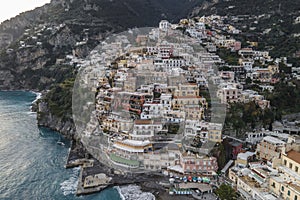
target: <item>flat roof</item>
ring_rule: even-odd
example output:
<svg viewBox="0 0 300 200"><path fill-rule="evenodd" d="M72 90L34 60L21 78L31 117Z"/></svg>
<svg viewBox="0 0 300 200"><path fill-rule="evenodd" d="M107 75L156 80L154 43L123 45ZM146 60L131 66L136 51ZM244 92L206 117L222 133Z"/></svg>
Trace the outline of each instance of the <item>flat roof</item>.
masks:
<svg viewBox="0 0 300 200"><path fill-rule="evenodd" d="M122 149L121 150L133 153L143 153L144 151L144 149L137 149L130 147L123 146L118 144L115 144L112 146L118 149Z"/></svg>
<svg viewBox="0 0 300 200"><path fill-rule="evenodd" d="M264 198L267 200L277 200L278 198L271 194L267 194L263 196L265 197Z"/></svg>
<svg viewBox="0 0 300 200"><path fill-rule="evenodd" d="M277 138L271 136L267 136L263 138L264 141L274 144L285 144L285 142Z"/></svg>
<svg viewBox="0 0 300 200"><path fill-rule="evenodd" d="M255 155L255 152L250 152L248 151L244 153L239 153L237 156L238 159L247 160L248 158L249 157Z"/></svg>
<svg viewBox="0 0 300 200"><path fill-rule="evenodd" d="M174 96L174 99L200 99L203 97L199 96Z"/></svg>
<svg viewBox="0 0 300 200"><path fill-rule="evenodd" d="M133 146L145 146L151 144L149 140L140 141L136 140L135 140L125 139L127 140L119 141L117 142L121 142L121 143Z"/></svg>
<svg viewBox="0 0 300 200"><path fill-rule="evenodd" d="M221 171L223 173L225 173L234 162L235 161L232 160L228 161L228 162Z"/></svg>
<svg viewBox="0 0 300 200"><path fill-rule="evenodd" d="M179 188L185 189L189 189L196 188L200 190L201 192L205 192L213 190L212 189L212 187L210 185L201 183L192 183L186 182L188 183L181 183L179 184Z"/></svg>

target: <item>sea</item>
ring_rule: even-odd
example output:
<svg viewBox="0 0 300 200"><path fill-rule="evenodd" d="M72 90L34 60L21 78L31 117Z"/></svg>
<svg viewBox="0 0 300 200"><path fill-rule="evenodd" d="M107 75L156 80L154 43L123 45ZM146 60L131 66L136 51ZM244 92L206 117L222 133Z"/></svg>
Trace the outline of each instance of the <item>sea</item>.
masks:
<svg viewBox="0 0 300 200"><path fill-rule="evenodd" d="M118 200L123 199L124 194L119 194L120 188L110 188L98 193L90 195L77 197L75 194L79 172L79 168L65 169L64 167L70 146L70 142L64 138L58 133L46 128L40 128L37 126L36 113L30 111L31 104L36 99L37 94L31 92L19 91L0 91L0 199L3 200L61 200ZM57 143L58 141L63 142L64 146Z"/></svg>

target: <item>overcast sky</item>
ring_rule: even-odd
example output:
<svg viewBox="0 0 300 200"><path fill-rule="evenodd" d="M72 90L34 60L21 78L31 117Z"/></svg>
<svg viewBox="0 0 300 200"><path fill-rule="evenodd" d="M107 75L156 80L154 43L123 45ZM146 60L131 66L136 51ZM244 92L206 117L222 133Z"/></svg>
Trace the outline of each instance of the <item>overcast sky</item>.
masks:
<svg viewBox="0 0 300 200"><path fill-rule="evenodd" d="M0 4L0 23L6 20L19 14L20 13L25 11L35 9L33 8L38 7L50 2L50 0L5 0L7 1L2 0Z"/></svg>

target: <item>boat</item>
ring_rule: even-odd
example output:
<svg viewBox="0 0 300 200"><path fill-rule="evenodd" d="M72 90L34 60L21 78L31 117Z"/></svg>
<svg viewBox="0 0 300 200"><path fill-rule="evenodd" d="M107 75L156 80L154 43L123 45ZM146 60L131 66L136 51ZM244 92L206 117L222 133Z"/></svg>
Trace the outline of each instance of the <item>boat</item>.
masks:
<svg viewBox="0 0 300 200"><path fill-rule="evenodd" d="M65 144L63 142L59 141L56 143L63 146L65 146Z"/></svg>

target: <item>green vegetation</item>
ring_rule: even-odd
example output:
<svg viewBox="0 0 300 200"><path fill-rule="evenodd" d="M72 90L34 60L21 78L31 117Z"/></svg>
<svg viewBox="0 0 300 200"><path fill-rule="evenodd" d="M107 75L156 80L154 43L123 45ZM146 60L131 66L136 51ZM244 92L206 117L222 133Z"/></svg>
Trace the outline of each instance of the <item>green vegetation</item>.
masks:
<svg viewBox="0 0 300 200"><path fill-rule="evenodd" d="M299 81L293 80L295 81L287 82L281 82L276 84L272 93L268 92L265 93L266 98L271 101L271 106L275 109L278 114L282 115L300 112L300 81Z"/></svg>
<svg viewBox="0 0 300 200"><path fill-rule="evenodd" d="M250 102L246 103L234 103L230 104L230 107L227 113L225 121L225 129L234 130L237 136L241 136L245 131L249 131L257 127L263 127L269 130L275 118L273 109L268 108L262 109L253 101Z"/></svg>
<svg viewBox="0 0 300 200"><path fill-rule="evenodd" d="M217 161L218 165L218 169L221 170L226 164L226 154L225 149L223 143L216 143L214 147L210 153L211 153L211 155L219 159Z"/></svg>
<svg viewBox="0 0 300 200"><path fill-rule="evenodd" d="M71 78L66 80L62 83L55 86L48 92L45 99L48 104L49 109L50 113L58 117L60 117L64 120L71 118L72 114L72 92L75 79Z"/></svg>
<svg viewBox="0 0 300 200"><path fill-rule="evenodd" d="M228 109L225 121L225 130L234 130L237 136L242 136L242 133L253 130L252 129L264 127L266 129L272 129L271 124L276 120L281 120L282 115L300 112L300 81L292 80L294 81L287 82L285 81L275 84L273 92L265 91L261 91L257 84L252 85L249 89L255 90L264 95L266 99L270 101L271 108L261 109L255 102L243 103L234 103L230 104L230 108Z"/></svg>
<svg viewBox="0 0 300 200"><path fill-rule="evenodd" d="M113 160L113 161L118 163L121 164L132 166L138 167L139 165L139 161L135 160L131 160L123 158L118 156L113 153L111 153L110 156L111 160Z"/></svg>
<svg viewBox="0 0 300 200"><path fill-rule="evenodd" d="M238 65L239 56L236 52L232 52L228 49L224 48L219 48L217 51L217 53L221 59L222 59L227 63L230 65Z"/></svg>
<svg viewBox="0 0 300 200"><path fill-rule="evenodd" d="M168 133L171 134L177 134L180 128L180 124L175 123L175 124L170 123L170 124L167 125Z"/></svg>
<svg viewBox="0 0 300 200"><path fill-rule="evenodd" d="M204 97L206 100L208 104L208 107L211 107L211 99L209 91L207 88L205 88L201 89L203 88L199 89L199 92L200 96Z"/></svg>
<svg viewBox="0 0 300 200"><path fill-rule="evenodd" d="M300 4L293 0L287 0L283 1L279 0L265 0L267 1L254 0L250 3L246 0L232 0L230 1L219 1L218 3L214 3L204 9L199 11L198 16L215 14L228 17L227 22L242 30L242 34L237 35L233 35L234 38L242 42L242 46L244 47L248 46L246 41L258 42L258 46L253 48L260 50L269 50L272 57L287 57L293 61L294 66L300 66L300 59L294 56L296 52L300 50L300 37L295 37L294 34L298 34L300 31L300 24L295 24L294 20L299 16ZM234 20L231 16L239 16L239 20ZM255 28L253 31L250 27Z"/></svg>
<svg viewBox="0 0 300 200"><path fill-rule="evenodd" d="M230 185L222 184L215 192L221 200L236 200L237 198L237 194L236 192Z"/></svg>

